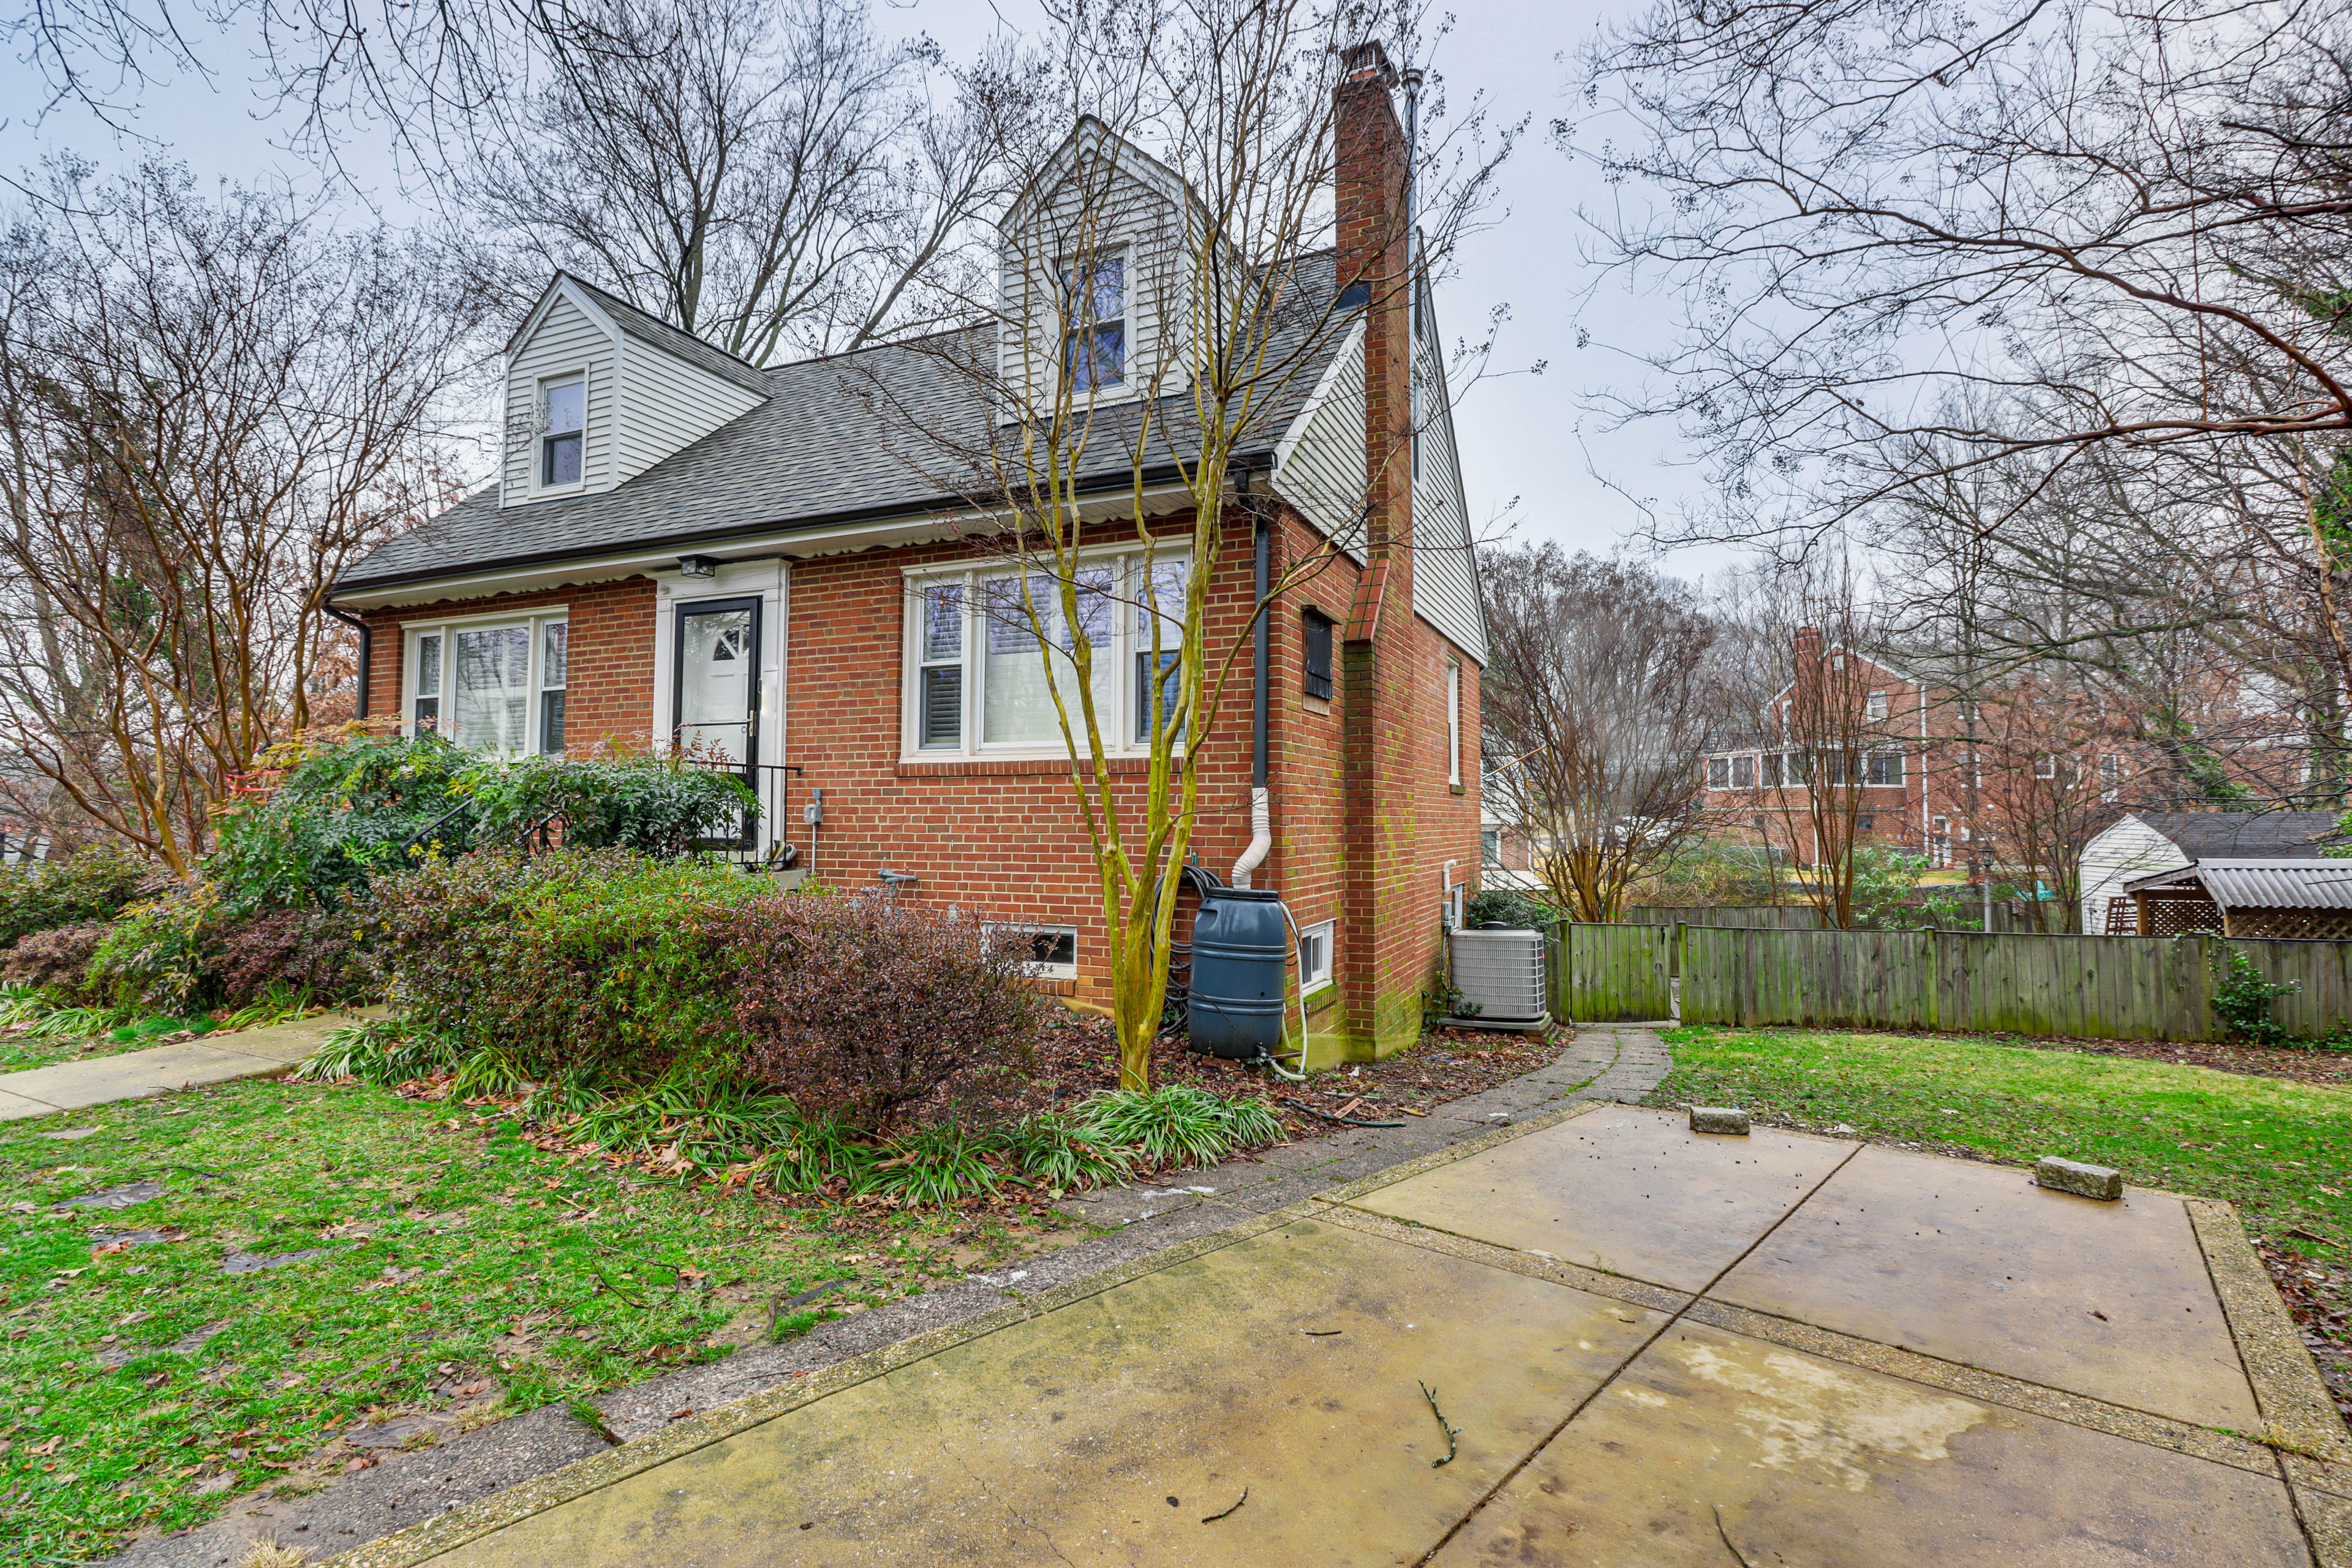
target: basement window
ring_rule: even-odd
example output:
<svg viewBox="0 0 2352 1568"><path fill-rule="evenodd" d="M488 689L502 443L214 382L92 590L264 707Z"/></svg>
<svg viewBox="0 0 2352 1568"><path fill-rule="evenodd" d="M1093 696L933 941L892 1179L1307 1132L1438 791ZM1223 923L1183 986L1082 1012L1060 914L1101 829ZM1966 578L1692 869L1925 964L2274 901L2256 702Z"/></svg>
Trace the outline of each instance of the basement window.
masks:
<svg viewBox="0 0 2352 1568"><path fill-rule="evenodd" d="M1024 943L1028 953L1023 963L1024 973L1034 978L1076 980L1077 973L1076 952L1077 933L1075 927L992 924L985 929L992 934L1012 942L1017 950Z"/></svg>
<svg viewBox="0 0 2352 1568"><path fill-rule="evenodd" d="M1302 929L1299 933L1299 992L1303 995L1332 983L1332 960L1336 921L1328 921Z"/></svg>

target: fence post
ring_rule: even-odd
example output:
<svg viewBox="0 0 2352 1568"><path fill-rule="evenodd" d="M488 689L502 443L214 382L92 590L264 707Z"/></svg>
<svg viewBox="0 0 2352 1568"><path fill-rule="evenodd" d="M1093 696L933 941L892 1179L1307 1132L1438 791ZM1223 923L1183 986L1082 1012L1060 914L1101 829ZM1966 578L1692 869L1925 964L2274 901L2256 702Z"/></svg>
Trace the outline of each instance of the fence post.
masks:
<svg viewBox="0 0 2352 1568"><path fill-rule="evenodd" d="M2210 932L2200 931L2191 933L2191 960L2197 972L2193 984L2185 988L2195 1011L2190 1021L2192 1027L2201 1025L2201 1030L2195 1037L2212 1038L2216 1034L2211 1008L2215 982Z"/></svg>
<svg viewBox="0 0 2352 1568"><path fill-rule="evenodd" d="M1926 1027L1931 1032L1940 1031L1943 1008L1943 967L1941 956L1940 930L1931 922L1925 930Z"/></svg>
<svg viewBox="0 0 2352 1568"><path fill-rule="evenodd" d="M1549 931L1550 965L1549 972L1551 1008L1556 1018L1564 1022L1570 1019L1570 923L1563 920L1553 923Z"/></svg>

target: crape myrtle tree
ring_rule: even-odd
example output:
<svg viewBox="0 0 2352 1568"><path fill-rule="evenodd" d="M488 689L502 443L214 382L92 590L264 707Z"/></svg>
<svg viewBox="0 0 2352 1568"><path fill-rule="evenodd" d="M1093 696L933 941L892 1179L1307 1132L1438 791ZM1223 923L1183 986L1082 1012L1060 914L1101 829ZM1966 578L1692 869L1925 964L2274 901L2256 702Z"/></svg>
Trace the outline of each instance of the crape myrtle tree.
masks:
<svg viewBox="0 0 2352 1568"><path fill-rule="evenodd" d="M910 461L969 505L956 525L1008 568L982 580L977 624L1039 650L1043 686L1099 878L1123 1085L1146 1088L1167 980L1177 880L1202 808L1199 773L1214 747L1248 743L1246 726L1219 725L1270 601L1332 563L1343 544L1376 550L1370 485L1357 475L1321 500L1354 521L1304 550L1274 550L1255 604L1212 625L1210 600L1239 525L1269 528L1276 503L1265 476L1237 461L1286 426L1357 321L1425 290L1486 202L1508 135L1487 144L1475 112L1439 134L1444 106L1435 79L1416 74L1420 141L1411 153L1414 211L1391 210L1353 253L1377 258L1358 277L1335 279L1327 248L1359 192L1332 195L1339 153L1335 93L1391 90L1384 56L1357 47L1376 38L1409 60L1423 41L1419 5L1400 0L1328 9L1287 0L1142 0L1133 5L1054 6L1019 111L983 109L1018 195L993 225L997 286L973 303L990 325L916 343L986 416L957 427L898 402L895 386L877 379L870 392L880 422L921 438ZM1365 455L1385 486L1410 484L1411 435ZM964 612L943 586L920 609L924 626ZM1112 753L1142 761L1141 776L1114 788ZM1122 733L1123 684L1133 682L1133 730ZM1118 569L1098 553L1114 543L1130 552Z"/></svg>
<svg viewBox="0 0 2352 1568"><path fill-rule="evenodd" d="M329 673L347 661L349 633L325 609L333 579L364 551L454 498L456 445L443 436L451 391L464 381L488 302L431 241L379 229L337 234L321 211L281 193L232 188L207 199L182 168L155 164L111 181L69 163L19 205L0 247L0 748L17 760L5 785L34 816L119 835L185 876L207 847L213 808L268 747L337 713L320 710Z"/></svg>
<svg viewBox="0 0 2352 1568"><path fill-rule="evenodd" d="M1719 742L1727 714L1714 655L1715 626L1692 589L1641 563L1568 554L1548 542L1485 553L1481 580L1493 658L1483 680L1482 712L1492 762L1487 784L1532 844L1532 858L1556 905L1585 921L1614 921L1629 887L1675 859L1705 829L1702 755Z"/></svg>

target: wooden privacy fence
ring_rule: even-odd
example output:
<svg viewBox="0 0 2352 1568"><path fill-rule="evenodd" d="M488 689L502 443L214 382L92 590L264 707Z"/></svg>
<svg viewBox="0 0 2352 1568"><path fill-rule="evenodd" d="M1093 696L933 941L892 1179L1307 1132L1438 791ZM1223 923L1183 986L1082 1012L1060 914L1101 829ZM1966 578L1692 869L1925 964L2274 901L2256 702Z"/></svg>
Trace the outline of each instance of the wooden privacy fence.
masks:
<svg viewBox="0 0 2352 1568"><path fill-rule="evenodd" d="M2187 1040L2214 1038L2220 1031L2210 1008L2217 957L2224 947L2245 952L2266 979L2298 988L2273 1004L2273 1016L2294 1035L2327 1035L2352 1013L2352 942L2224 939L2199 934L2168 939L1920 931L1816 931L1568 923L1561 928L1559 1011L1573 1019L1596 1022L1665 1018L1676 986L1682 1022L1738 1026L1785 1025Z"/></svg>

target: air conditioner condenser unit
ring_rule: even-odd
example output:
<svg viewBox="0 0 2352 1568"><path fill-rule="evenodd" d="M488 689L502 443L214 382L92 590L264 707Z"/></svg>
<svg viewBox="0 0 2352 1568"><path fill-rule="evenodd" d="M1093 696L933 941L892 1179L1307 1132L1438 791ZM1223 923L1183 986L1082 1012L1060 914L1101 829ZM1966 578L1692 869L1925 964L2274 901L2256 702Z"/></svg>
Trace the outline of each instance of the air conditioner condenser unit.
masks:
<svg viewBox="0 0 2352 1568"><path fill-rule="evenodd" d="M1549 942L1543 931L1522 928L1483 927L1453 931L1448 938L1452 981L1465 1005L1464 1016L1446 1021L1468 1026L1528 1030L1549 1026L1548 969Z"/></svg>

